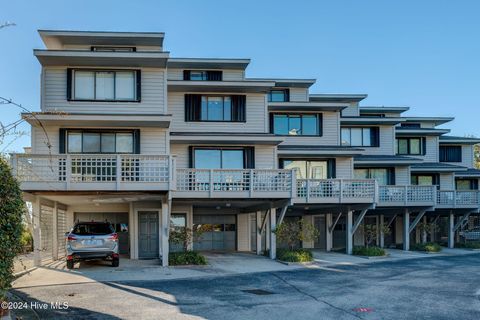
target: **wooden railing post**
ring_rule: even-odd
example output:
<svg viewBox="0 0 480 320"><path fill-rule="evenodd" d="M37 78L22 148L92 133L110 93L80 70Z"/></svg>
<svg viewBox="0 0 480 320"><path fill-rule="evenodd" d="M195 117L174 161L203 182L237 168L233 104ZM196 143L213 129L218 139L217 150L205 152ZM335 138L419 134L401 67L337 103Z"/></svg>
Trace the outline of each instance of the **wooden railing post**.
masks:
<svg viewBox="0 0 480 320"><path fill-rule="evenodd" d="M209 194L212 199L213 195L213 191L214 187L213 183L214 177L214 173L213 169L210 169L209 174Z"/></svg>
<svg viewBox="0 0 480 320"><path fill-rule="evenodd" d="M72 166L71 155L69 154L66 155L65 168L65 173L66 189L69 190L70 190L71 178Z"/></svg>
<svg viewBox="0 0 480 320"><path fill-rule="evenodd" d="M344 185L344 181L345 180L341 179L339 181L339 203L343 203L343 193Z"/></svg>
<svg viewBox="0 0 480 320"><path fill-rule="evenodd" d="M116 189L117 191L120 190L121 185L122 169L122 165L121 156L122 155L118 154L116 156Z"/></svg>
<svg viewBox="0 0 480 320"><path fill-rule="evenodd" d="M296 176L296 172L295 170L291 170L290 174L291 178L291 198L296 198L297 196L297 189Z"/></svg>
<svg viewBox="0 0 480 320"><path fill-rule="evenodd" d="M306 202L309 203L310 197L310 179L307 178L306 181Z"/></svg>
<svg viewBox="0 0 480 320"><path fill-rule="evenodd" d="M170 185L169 189L172 190L176 190L177 186L177 182L176 165L176 157L174 156L168 156L169 158L169 166L170 164L169 173L169 178L168 176L169 181L169 185Z"/></svg>
<svg viewBox="0 0 480 320"><path fill-rule="evenodd" d="M254 171L255 170L251 169L249 171L249 194L250 198L252 198L254 193Z"/></svg>
<svg viewBox="0 0 480 320"><path fill-rule="evenodd" d="M406 184L404 187L404 203L406 207L408 204L408 188L409 188Z"/></svg>

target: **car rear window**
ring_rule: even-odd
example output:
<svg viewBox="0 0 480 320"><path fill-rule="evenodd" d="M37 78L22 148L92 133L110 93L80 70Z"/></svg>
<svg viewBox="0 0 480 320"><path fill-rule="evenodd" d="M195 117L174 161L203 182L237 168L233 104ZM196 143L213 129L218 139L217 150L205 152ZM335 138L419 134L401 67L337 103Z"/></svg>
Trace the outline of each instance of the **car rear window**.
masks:
<svg viewBox="0 0 480 320"><path fill-rule="evenodd" d="M73 234L80 235L104 235L114 233L114 230L111 224L101 223L103 224L77 224L74 228L72 232Z"/></svg>

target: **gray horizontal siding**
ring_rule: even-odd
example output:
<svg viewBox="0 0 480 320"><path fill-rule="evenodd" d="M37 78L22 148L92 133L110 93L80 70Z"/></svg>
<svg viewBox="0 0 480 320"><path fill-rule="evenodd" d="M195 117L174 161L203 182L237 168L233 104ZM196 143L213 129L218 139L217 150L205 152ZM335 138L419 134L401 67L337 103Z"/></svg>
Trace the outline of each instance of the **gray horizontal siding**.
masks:
<svg viewBox="0 0 480 320"><path fill-rule="evenodd" d="M440 176L440 190L455 190L455 183L454 174L452 173L441 173Z"/></svg>
<svg viewBox="0 0 480 320"><path fill-rule="evenodd" d="M395 131L393 126L379 126L379 147L365 147L365 152L362 154L369 155L395 155L396 150L395 149Z"/></svg>
<svg viewBox="0 0 480 320"><path fill-rule="evenodd" d="M290 101L299 102L303 102L308 101L309 98L307 97L309 96L308 89L304 88L290 88L289 91L290 97Z"/></svg>
<svg viewBox="0 0 480 320"><path fill-rule="evenodd" d="M141 69L142 79L141 103L131 102L127 103L119 102L91 102L67 101L66 97L67 91L67 67L49 67L43 69L42 111L51 111L53 110L76 113L96 113L100 114L105 113L140 114L160 114L165 113L166 109L165 102L166 102L165 69L149 68Z"/></svg>
<svg viewBox="0 0 480 320"><path fill-rule="evenodd" d="M432 137L428 136L430 137L426 137L426 150L425 155L417 156L410 156L412 157L424 160L426 162L438 162L439 160L439 141L438 137Z"/></svg>
<svg viewBox="0 0 480 320"><path fill-rule="evenodd" d="M359 108L358 103L351 103L350 106L345 109L341 111L342 116L347 117L352 117L359 116Z"/></svg>
<svg viewBox="0 0 480 320"><path fill-rule="evenodd" d="M336 178L341 179L351 179L354 177L353 170L353 158L337 158L336 161Z"/></svg>
<svg viewBox="0 0 480 320"><path fill-rule="evenodd" d="M395 167L395 184L398 185L410 185L411 181L411 177L410 170L408 166L403 166L401 167Z"/></svg>

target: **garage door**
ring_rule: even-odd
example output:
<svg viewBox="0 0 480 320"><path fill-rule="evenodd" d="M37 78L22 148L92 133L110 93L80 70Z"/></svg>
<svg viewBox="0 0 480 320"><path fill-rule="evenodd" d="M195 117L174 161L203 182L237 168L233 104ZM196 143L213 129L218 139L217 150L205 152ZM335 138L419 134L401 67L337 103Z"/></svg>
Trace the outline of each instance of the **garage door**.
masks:
<svg viewBox="0 0 480 320"><path fill-rule="evenodd" d="M236 215L193 215L194 230L201 227L204 231L199 238L195 239L194 244L194 250L207 251L236 251Z"/></svg>
<svg viewBox="0 0 480 320"><path fill-rule="evenodd" d="M118 235L119 239L119 250L120 254L129 254L129 232L128 220L129 220L127 212L111 213L113 212L101 213L94 213L76 212L74 216L75 222L87 222L91 221L100 222L110 222L114 227Z"/></svg>

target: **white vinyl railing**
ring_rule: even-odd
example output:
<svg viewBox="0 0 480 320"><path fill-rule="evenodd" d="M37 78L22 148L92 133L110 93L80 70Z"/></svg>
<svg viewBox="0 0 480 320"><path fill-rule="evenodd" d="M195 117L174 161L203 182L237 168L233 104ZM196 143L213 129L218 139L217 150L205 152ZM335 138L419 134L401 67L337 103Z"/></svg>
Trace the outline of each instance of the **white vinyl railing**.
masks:
<svg viewBox="0 0 480 320"><path fill-rule="evenodd" d="M55 183L62 182L67 184L67 188L73 184L84 183L158 183L169 182L170 178L170 157L166 155L115 154L74 154L56 155L34 154L12 154L12 167L15 175L20 182L35 183Z"/></svg>
<svg viewBox="0 0 480 320"><path fill-rule="evenodd" d="M253 193L257 192L274 193L278 192L291 193L293 172L292 170L271 169L202 169L180 168L176 170L176 191L201 192L208 191L209 193L222 192L231 193L248 191Z"/></svg>
<svg viewBox="0 0 480 320"><path fill-rule="evenodd" d="M477 190L440 190L437 194L437 205L451 208L460 207L475 207L480 204L479 193Z"/></svg>
<svg viewBox="0 0 480 320"><path fill-rule="evenodd" d="M357 202L362 203L366 202L371 203L375 202L376 196L376 180L340 179L297 179L297 198L303 199L307 202L343 203L352 203Z"/></svg>
<svg viewBox="0 0 480 320"><path fill-rule="evenodd" d="M435 205L436 193L436 186L425 186L407 185L399 186L391 185L387 186L383 185L379 187L379 196L378 201L379 205L402 205L406 206L411 205Z"/></svg>

